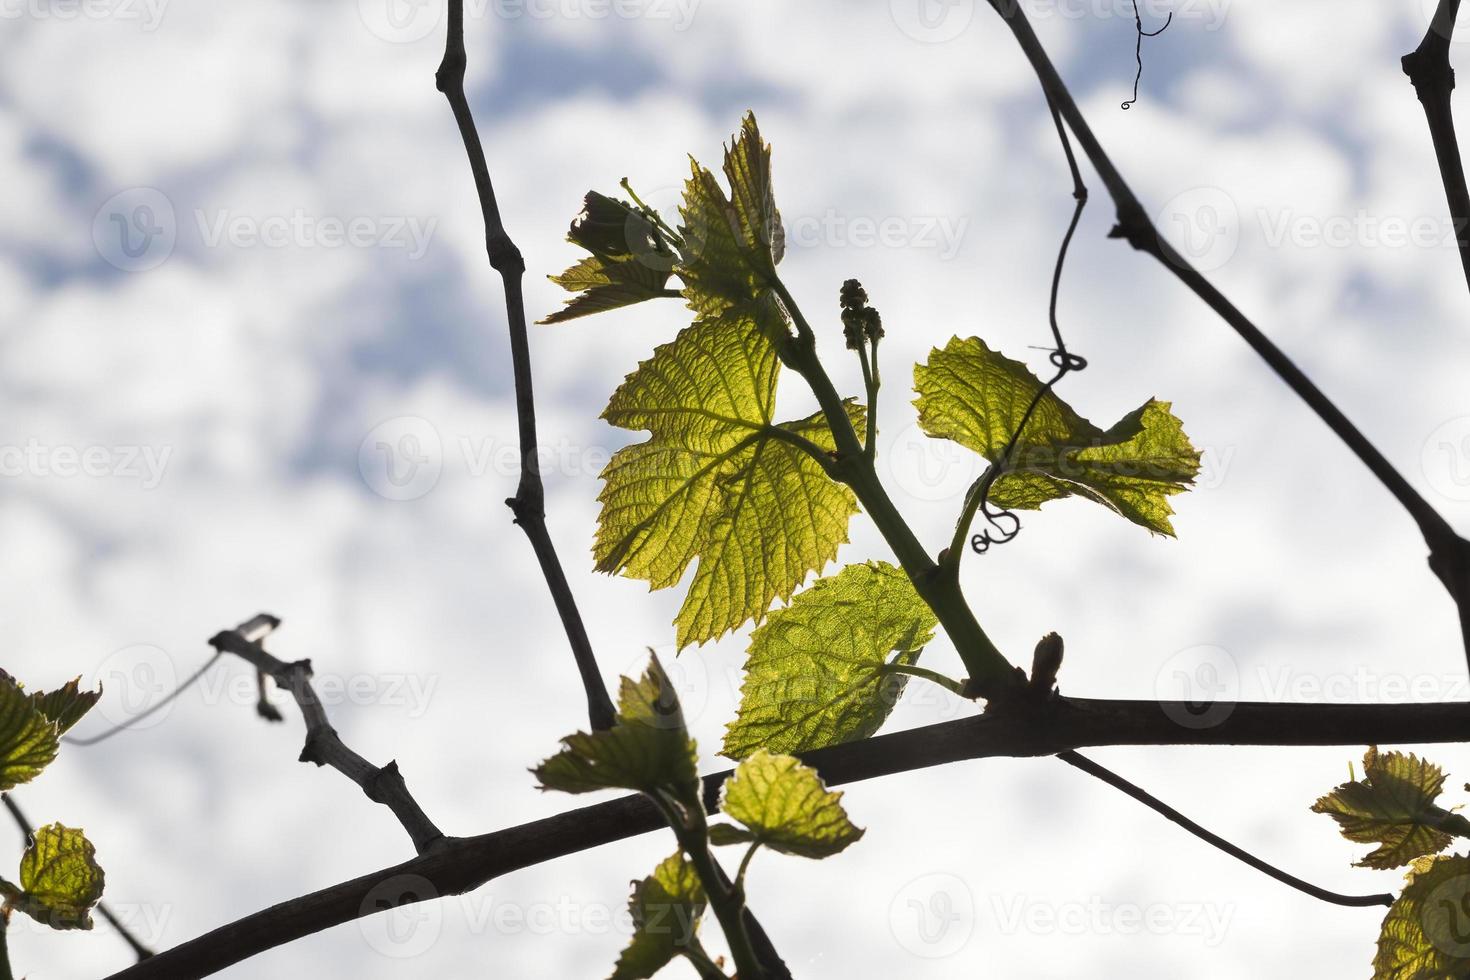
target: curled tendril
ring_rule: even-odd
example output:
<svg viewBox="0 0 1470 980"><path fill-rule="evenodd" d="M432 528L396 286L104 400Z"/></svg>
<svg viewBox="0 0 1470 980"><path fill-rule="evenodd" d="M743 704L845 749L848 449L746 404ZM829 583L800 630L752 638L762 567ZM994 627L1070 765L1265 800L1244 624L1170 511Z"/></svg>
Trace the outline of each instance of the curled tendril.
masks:
<svg viewBox="0 0 1470 980"><path fill-rule="evenodd" d="M972 487L971 493L979 496L966 501L978 499L978 511L989 527L971 536L970 547L976 554L984 554L994 545L1008 543L1020 533L1021 519L1010 509L992 507L988 498L993 484L1012 464L1011 457L1022 434L1042 399L1068 374L1086 369L1088 363L1085 358L1068 351L1057 319L1057 309L1060 284L1067 254L1087 201L1088 195L1063 122L1054 102L1048 101L1051 112L1073 181L1074 213L1060 245L1052 279L1048 316L1055 344L1050 350L1049 361L1056 370L1055 375L1036 392L999 458Z"/></svg>
<svg viewBox="0 0 1470 980"><path fill-rule="evenodd" d="M979 495L979 513L990 527L973 535L969 543L976 554L986 554L993 545L1005 544L1014 539L1022 529L1019 516L1007 508L991 506L988 497L993 484L1012 464L1011 456L1024 430L1042 399L1069 373L1084 370L1087 365L1086 358L1070 353L1063 345L1051 351L1049 359L1058 372L1036 392L1002 453L998 462L989 467L973 490Z"/></svg>
<svg viewBox="0 0 1470 980"><path fill-rule="evenodd" d="M1138 92L1143 66L1141 55L1142 40L1146 37L1155 37L1164 32L1172 22L1172 10L1168 15L1164 25L1152 32L1144 31L1136 0L1133 0L1132 4L1135 16L1136 32L1136 44L1135 48L1136 72L1132 99L1122 102L1121 109L1127 110L1138 101Z"/></svg>

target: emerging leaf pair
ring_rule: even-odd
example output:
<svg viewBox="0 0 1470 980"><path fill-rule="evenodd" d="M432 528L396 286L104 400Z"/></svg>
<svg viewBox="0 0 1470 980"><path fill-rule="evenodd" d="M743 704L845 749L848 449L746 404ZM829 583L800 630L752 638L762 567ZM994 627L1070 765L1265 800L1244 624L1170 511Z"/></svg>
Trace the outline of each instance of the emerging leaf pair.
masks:
<svg viewBox="0 0 1470 980"><path fill-rule="evenodd" d="M750 848L735 886L737 897L750 854L762 847L788 854L819 859L839 853L864 834L850 822L840 802L842 793L827 790L817 773L790 756L758 752L746 759L724 783L719 809L734 822L706 826L695 742L688 734L676 694L657 658L652 656L647 672L638 680L622 678L618 723L605 732L575 734L563 739L563 750L533 770L543 788L578 793L614 788L642 791L660 805L681 840L681 850L660 864L651 876L634 884L629 908L637 931L619 961L612 980L643 980L678 956L706 959L696 934L707 902L708 883L701 880L688 849L742 843Z"/></svg>
<svg viewBox="0 0 1470 980"><path fill-rule="evenodd" d="M1410 866L1406 885L1383 922L1374 964L1374 980L1440 980L1470 976L1470 857L1457 855L1435 857L1457 837L1470 838L1470 819L1436 804L1447 776L1439 767L1416 756L1397 752L1381 753L1371 746L1364 758L1364 779L1346 782L1313 804L1312 811L1333 816L1347 840L1380 845L1357 864L1370 868L1385 869Z"/></svg>
<svg viewBox="0 0 1470 980"><path fill-rule="evenodd" d="M91 910L101 898L105 876L96 861L94 848L81 831L57 823L34 831L21 861L17 884L0 878L0 896L4 897L4 915L16 909L56 929L91 929ZM59 752L60 736L78 722L99 700L102 691L80 691L79 678L51 692L28 694L15 679L0 671L0 791L6 792L38 776Z"/></svg>

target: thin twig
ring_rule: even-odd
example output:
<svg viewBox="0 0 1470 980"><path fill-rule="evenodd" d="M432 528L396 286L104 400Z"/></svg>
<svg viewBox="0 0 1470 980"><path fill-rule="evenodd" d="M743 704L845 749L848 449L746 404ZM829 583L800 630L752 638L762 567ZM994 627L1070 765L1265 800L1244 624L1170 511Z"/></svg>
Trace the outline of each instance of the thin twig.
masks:
<svg viewBox="0 0 1470 980"><path fill-rule="evenodd" d="M1351 907L1391 906L1395 898L1389 894L1350 896L1330 891L1300 879L1270 864L1201 826L1175 809L1114 772L1073 751L1058 753L1057 758L1117 789L1154 810L1192 834L1251 867L1310 896L1329 903Z"/></svg>
<svg viewBox="0 0 1470 980"><path fill-rule="evenodd" d="M1470 286L1470 238L1466 234L1470 223L1470 192L1457 140L1451 106L1451 95L1455 85L1455 74L1449 60L1450 43L1456 24L1460 0L1439 0L1429 28L1417 48L1401 59L1402 69L1409 78L1424 109L1447 200L1466 281Z"/></svg>
<svg viewBox="0 0 1470 980"><path fill-rule="evenodd" d="M1462 742L1470 740L1470 704L1342 705L1338 704L1218 703L1209 706L1210 727L1180 725L1179 718L1199 718L1200 705L1187 702L1105 701L1059 698L1026 710L970 717L805 753L802 758L834 786L966 760L993 757L1041 757L1081 748L1109 745L1381 745ZM412 860L290 900L232 922L113 976L112 980L179 980L204 976L277 946L379 911L387 904L406 904L464 893L507 873L667 826L655 806L639 793L490 834L447 840L443 846ZM712 812L717 808L720 788L730 771L704 776L705 805ZM394 891L390 882L417 881L418 887Z"/></svg>
<svg viewBox="0 0 1470 980"><path fill-rule="evenodd" d="M1024 431L1042 400L1071 372L1084 370L1087 365L1086 359L1068 351L1061 332L1057 312L1061 282L1067 256L1088 199L1088 193L1062 119L1055 103L1048 99L1048 105L1068 166L1073 184L1074 211L1058 250L1053 270L1048 307L1048 319L1055 343L1049 359L1057 371L1034 395L996 462L969 489L946 558L952 572L957 572L965 547L965 540L977 512L981 513L996 532L984 531L972 538L971 545L977 553L985 553L991 545L1009 542L1020 532L1020 518L1010 509L991 511L988 498L995 481L1012 466L1011 457ZM1009 527L1000 523L1000 518L1010 519Z"/></svg>
<svg viewBox="0 0 1470 980"><path fill-rule="evenodd" d="M154 956L155 952L134 935L108 905L105 901L99 901L95 909L101 917L111 925L132 950L140 963ZM34 828L18 804L8 792L0 795L7 810L20 831L28 847L34 833Z"/></svg>
<svg viewBox="0 0 1470 980"><path fill-rule="evenodd" d="M82 747L93 746L135 726L167 706L200 680L219 659L221 655L217 650L213 656L170 692L138 714L95 735L87 737L80 737L69 734L62 736L61 741L66 744Z"/></svg>
<svg viewBox="0 0 1470 980"><path fill-rule="evenodd" d="M504 228L479 135L463 88L467 59L464 41L463 0L449 0L445 54L436 75L436 87L448 100L464 143L480 204L489 264L500 275L503 283L510 340L522 462L518 493L506 501L531 543L567 634L586 695L589 721L594 730L606 730L616 722L616 712L601 675L586 629L545 523L544 488L540 474L532 374L522 286L524 259Z"/></svg>
<svg viewBox="0 0 1470 980"><path fill-rule="evenodd" d="M988 0L993 9L1004 19L1033 68L1047 97L1055 103L1116 205L1118 222L1109 236L1126 240L1135 248L1153 256L1231 326L1302 400L1308 404L1410 514L1419 528L1430 551L1429 564L1457 603L1466 657L1470 663L1470 542L1460 537L1453 528L1322 391L1265 334L1164 239L1125 180L1101 146L1032 29L1017 0Z"/></svg>
<svg viewBox="0 0 1470 980"><path fill-rule="evenodd" d="M378 768L346 746L333 727L311 683L312 670L310 661L283 662L260 647L260 641L279 625L279 620L267 614L261 614L231 630L222 631L209 641L216 650L239 656L291 694L303 714L307 733L300 761L331 766L358 784L369 798L388 807L411 837L416 851L422 854L445 841L444 835L427 816L409 792L395 761Z"/></svg>

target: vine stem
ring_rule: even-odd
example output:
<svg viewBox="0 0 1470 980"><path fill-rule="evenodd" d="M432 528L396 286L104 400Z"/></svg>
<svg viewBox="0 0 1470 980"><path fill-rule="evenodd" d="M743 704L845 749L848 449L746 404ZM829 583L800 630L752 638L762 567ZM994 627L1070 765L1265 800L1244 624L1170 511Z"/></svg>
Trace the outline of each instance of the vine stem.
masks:
<svg viewBox="0 0 1470 980"><path fill-rule="evenodd" d="M1109 236L1126 240L1133 248L1151 255L1232 327L1276 373L1353 452L1416 522L1430 551L1429 564L1457 604L1465 653L1470 664L1470 543L1459 536L1449 524L1306 374L1218 289L1160 236L1142 205L1102 147L1032 29L1018 0L988 0L989 4L1005 21L1032 67L1048 99L1054 103L1099 176L1117 208L1117 223Z"/></svg>
<svg viewBox="0 0 1470 980"><path fill-rule="evenodd" d="M1394 900L1391 894L1348 896L1315 886L1274 866L1205 828L1126 779L1074 751L1069 750L1058 754L1058 759L1094 777L1149 807L1192 834L1249 866L1295 889L1325 902L1350 907L1391 906Z"/></svg>
<svg viewBox="0 0 1470 980"><path fill-rule="evenodd" d="M725 973L714 963L698 940L697 936L692 938L685 952L686 957L699 975L700 980L729 980Z"/></svg>
<svg viewBox="0 0 1470 980"><path fill-rule="evenodd" d="M815 336L789 289L773 271L768 281L794 322L798 334L780 345L781 359L806 380L826 417L837 449L835 464L828 469L832 476L852 489L924 601L929 605L955 646L970 674L970 689L977 697L996 698L1017 692L1025 678L1009 663L978 623L959 586L958 575L942 575L940 566L930 557L892 501L878 477L874 461L857 436L840 397L816 354Z"/></svg>
<svg viewBox="0 0 1470 980"><path fill-rule="evenodd" d="M0 914L0 980L13 980L13 974L9 956L8 941L8 931L9 919L7 915Z"/></svg>
<svg viewBox="0 0 1470 980"><path fill-rule="evenodd" d="M744 902L738 886L732 883L719 867L710 851L707 821L702 808L688 808L657 795L649 795L674 833L703 885L709 903L723 931L739 976L762 980L769 977L752 943L743 914Z"/></svg>
<svg viewBox="0 0 1470 980"><path fill-rule="evenodd" d="M571 647L586 696L589 721L594 730L608 730L616 722L616 712L600 672L583 620L545 523L544 487L540 474L533 382L522 286L525 265L521 253L507 233L500 214L481 141L463 88L467 57L464 45L464 0L449 0L445 52L436 76L436 87L448 100L464 144L480 205L489 265L501 275L509 329L522 465L517 494L505 501L531 543Z"/></svg>
<svg viewBox="0 0 1470 980"><path fill-rule="evenodd" d="M930 669L911 664L895 663L888 663L883 665L882 670L887 673L905 675L923 679L963 697L965 684L957 680Z"/></svg>

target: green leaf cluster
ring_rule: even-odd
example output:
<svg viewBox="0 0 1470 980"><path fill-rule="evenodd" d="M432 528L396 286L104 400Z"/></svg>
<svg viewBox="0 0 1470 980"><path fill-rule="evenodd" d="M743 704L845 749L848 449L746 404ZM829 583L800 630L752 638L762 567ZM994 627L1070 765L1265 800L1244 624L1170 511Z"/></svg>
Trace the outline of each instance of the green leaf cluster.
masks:
<svg viewBox="0 0 1470 980"><path fill-rule="evenodd" d="M817 773L791 756L758 752L740 764L723 788L722 810L736 822L707 826L697 770L697 748L687 732L677 697L656 655L641 679L622 678L618 721L610 730L565 737L562 750L533 770L542 788L577 793L613 788L636 790L651 796L669 820L681 842L681 851L661 863L652 876L634 883L630 906L636 934L619 959L612 980L643 980L681 954L703 966L711 966L697 941L697 930L712 884L701 878L697 856L707 857L708 845L742 843L811 858L823 858L840 852L860 838L864 831L852 825L840 803L841 794L826 790ZM724 900L743 902L738 881L733 892L721 881L720 894Z"/></svg>

